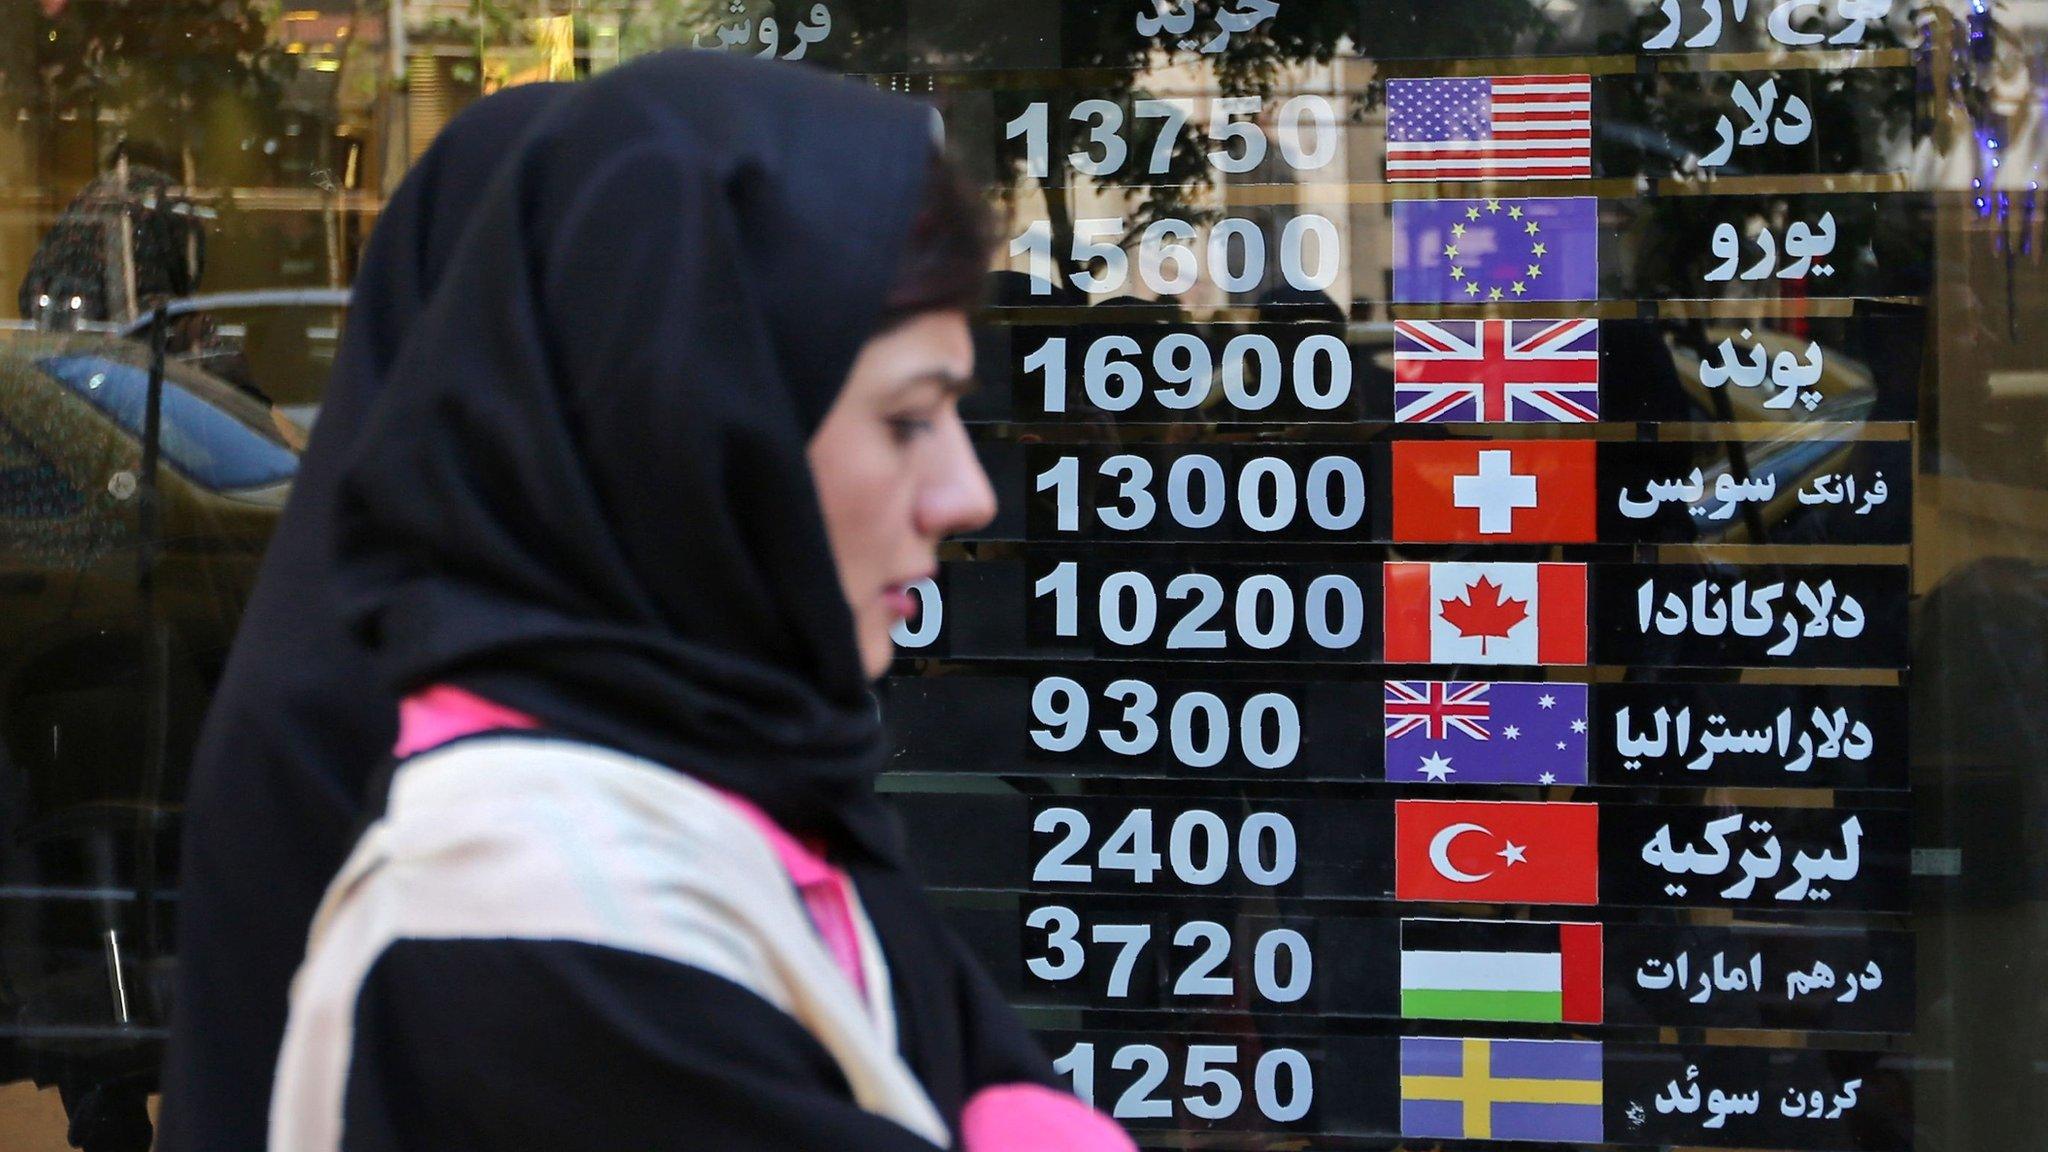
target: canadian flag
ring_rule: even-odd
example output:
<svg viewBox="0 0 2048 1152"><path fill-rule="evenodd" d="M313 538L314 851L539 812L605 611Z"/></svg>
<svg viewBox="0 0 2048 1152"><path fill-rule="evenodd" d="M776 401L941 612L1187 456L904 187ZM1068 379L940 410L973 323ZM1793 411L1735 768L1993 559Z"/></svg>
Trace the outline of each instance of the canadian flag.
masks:
<svg viewBox="0 0 2048 1152"><path fill-rule="evenodd" d="M1586 565L1570 563L1425 563L1397 562L1384 565L1384 660L1389 663L1480 664L1585 664L1587 655Z"/></svg>
<svg viewBox="0 0 2048 1152"><path fill-rule="evenodd" d="M1595 444L1590 441L1516 441L1400 441L1392 444L1393 538L1398 541L1435 542L1590 542L1596 538Z"/></svg>

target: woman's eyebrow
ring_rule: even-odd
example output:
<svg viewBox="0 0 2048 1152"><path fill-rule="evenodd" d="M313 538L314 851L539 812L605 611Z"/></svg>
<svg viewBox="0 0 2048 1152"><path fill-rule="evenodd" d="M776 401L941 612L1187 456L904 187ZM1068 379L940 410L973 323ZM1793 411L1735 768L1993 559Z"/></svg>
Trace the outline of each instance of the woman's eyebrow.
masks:
<svg viewBox="0 0 2048 1152"><path fill-rule="evenodd" d="M917 373L904 379L894 390L895 396L900 397L921 387L933 386L953 397L965 396L979 388L981 382L974 374L958 375L947 371L934 369Z"/></svg>

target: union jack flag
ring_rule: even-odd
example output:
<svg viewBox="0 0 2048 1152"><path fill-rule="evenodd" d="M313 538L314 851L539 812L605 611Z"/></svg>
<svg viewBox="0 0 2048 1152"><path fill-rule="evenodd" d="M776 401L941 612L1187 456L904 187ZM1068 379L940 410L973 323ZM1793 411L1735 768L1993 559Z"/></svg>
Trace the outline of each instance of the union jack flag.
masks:
<svg viewBox="0 0 2048 1152"><path fill-rule="evenodd" d="M1598 325L1597 319L1539 320L1472 320L1395 321L1395 418L1397 422L1594 422L1600 419Z"/></svg>
<svg viewBox="0 0 2048 1152"><path fill-rule="evenodd" d="M1384 713L1386 738L1398 738L1425 726L1428 740L1443 740L1453 730L1478 741L1490 740L1490 732L1481 722L1490 718L1493 706L1484 697L1491 684L1487 682L1395 681L1385 681Z"/></svg>

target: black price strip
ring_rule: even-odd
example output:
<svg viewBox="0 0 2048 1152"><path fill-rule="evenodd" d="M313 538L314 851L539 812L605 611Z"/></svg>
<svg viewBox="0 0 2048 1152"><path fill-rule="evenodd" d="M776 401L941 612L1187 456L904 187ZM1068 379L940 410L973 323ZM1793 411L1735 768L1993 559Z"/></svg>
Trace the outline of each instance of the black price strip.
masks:
<svg viewBox="0 0 2048 1152"><path fill-rule="evenodd" d="M1551 785L1906 789L1906 710L1901 689L1853 686L1526 681L1190 679L1182 669L1146 666L1108 673L1063 668L1035 677L972 674L899 678L889 682L886 711L899 740L892 771L944 774L1201 780L1320 780L1418 785Z"/></svg>
<svg viewBox="0 0 2048 1152"><path fill-rule="evenodd" d="M1537 179L1698 178L1702 171L1731 176L1896 173L1885 152L1864 144L1883 135L1915 102L1910 67L1711 73L1681 71L1497 78L1401 76L1350 94L1275 93L1157 100L1102 86L974 94L955 99L948 118L965 150L994 169L1009 160L1040 179L1062 170L1104 183L1151 185L1230 179L1232 184L1339 171L1358 183ZM1567 104L1587 126L1580 133L1561 132L1535 156L1481 159L1447 139L1447 120L1538 102ZM1387 163L1377 147L1347 157L1338 142L1344 124L1372 118L1386 108Z"/></svg>
<svg viewBox="0 0 2048 1152"><path fill-rule="evenodd" d="M1911 933L1883 930L1604 924L1589 918L1544 921L1336 914L1285 897L1163 902L1116 896L1004 894L946 908L946 917L985 961L1012 1002L1024 1006L1296 1018L1365 1017L1537 1024L1674 1026L1906 1034L1914 1025L1914 957Z"/></svg>
<svg viewBox="0 0 2048 1152"><path fill-rule="evenodd" d="M1406 439L1372 444L1227 443L1126 445L984 443L978 449L1004 512L978 539L1095 542L1179 542L1628 543L1732 542L1819 544L1905 544L1911 529L1911 446L1904 442L1831 441L1602 443L1586 440Z"/></svg>
<svg viewBox="0 0 2048 1152"><path fill-rule="evenodd" d="M1025 562L953 562L927 590L924 614L898 630L905 655L979 658L1144 659L1532 666L1600 664L1651 667L1774 667L1904 668L1906 661L1907 568L1887 565L1655 565L1446 561L1436 562L1207 561L1140 559L1126 550L1099 546L1035 551Z"/></svg>
<svg viewBox="0 0 2048 1152"><path fill-rule="evenodd" d="M1404 902L1588 907L1596 904L1896 913L1906 908L1910 840L1907 813L1883 808L1744 808L1483 800L1303 800L1238 797L1053 797L917 793L896 796L929 882L940 887L1029 890L1036 893L1279 896Z"/></svg>
<svg viewBox="0 0 2048 1152"><path fill-rule="evenodd" d="M1568 1145L1665 1145L1856 1152L1904 1152L1912 1145L1912 1087L1903 1058L1879 1053L1691 1045L1657 1046L1582 1039L1527 1039L1459 1035L1332 1037L1248 1034L1171 1034L1059 1030L1040 1033L1060 1072L1080 1095L1133 1129L1272 1131L1331 1137L1400 1137L1409 1142L1447 1140L1532 1141Z"/></svg>
<svg viewBox="0 0 2048 1152"><path fill-rule="evenodd" d="M1410 319L1346 324L1337 308L1318 315L1274 306L1270 317L1255 323L1195 324L1169 313L1156 318L1081 324L987 323L977 329L977 366L986 386L962 405L969 421L1058 422L1100 427L1129 423L1274 424L1362 423L1451 424L1732 421L1786 423L1910 421L1914 417L1927 318L1923 306L1858 300L1851 315L1796 318L1596 319L1572 305L1559 304L1542 319Z"/></svg>
<svg viewBox="0 0 2048 1152"><path fill-rule="evenodd" d="M1348 202L1232 206L1216 219L1164 216L1138 227L1126 217L1088 218L1056 230L1049 220L1030 221L1008 240L1008 278L1024 287L998 296L1044 306L1075 306L1092 301L1167 312L1212 290L1234 295L1283 281L1296 303L1259 319L1345 315L1355 285L1340 282L1348 258L1369 262L1374 251L1391 253L1390 313L1396 320L1428 319L1501 304L1553 316L1552 308L1600 301L1677 300L1729 297L1757 285L1827 303L1866 298L1918 298L1928 286L1925 261L1882 257L1926 251L1931 241L1932 200L1924 193L1850 193L1602 198L1591 196L1547 193L1392 199L1383 226L1354 214ZM1280 389L1282 365L1275 349L1233 356L1227 347L1220 370L1227 391L1231 372L1260 371L1266 387ZM1799 362L1806 346L1780 349ZM1046 371L1060 367L1048 348Z"/></svg>

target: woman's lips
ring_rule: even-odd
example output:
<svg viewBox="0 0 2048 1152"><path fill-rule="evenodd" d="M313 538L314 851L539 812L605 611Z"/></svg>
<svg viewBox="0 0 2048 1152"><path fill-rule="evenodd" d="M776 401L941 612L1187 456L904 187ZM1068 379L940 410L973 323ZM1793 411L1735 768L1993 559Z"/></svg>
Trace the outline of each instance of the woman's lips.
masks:
<svg viewBox="0 0 2048 1152"><path fill-rule="evenodd" d="M917 599L911 591L909 584L896 584L888 587L883 594L884 601L892 615L899 619L908 620L917 613Z"/></svg>

